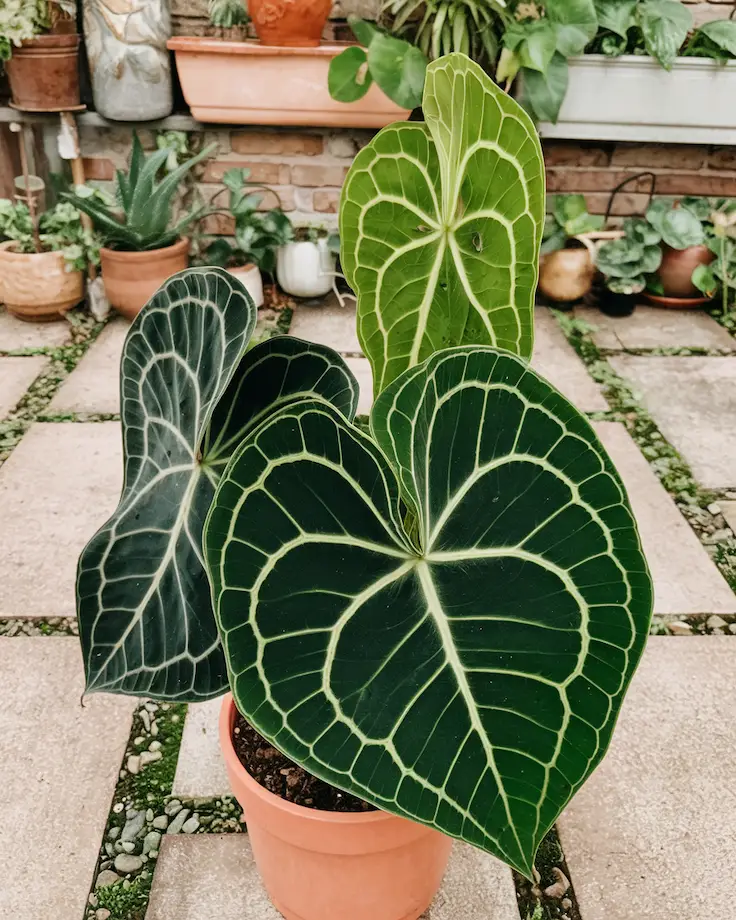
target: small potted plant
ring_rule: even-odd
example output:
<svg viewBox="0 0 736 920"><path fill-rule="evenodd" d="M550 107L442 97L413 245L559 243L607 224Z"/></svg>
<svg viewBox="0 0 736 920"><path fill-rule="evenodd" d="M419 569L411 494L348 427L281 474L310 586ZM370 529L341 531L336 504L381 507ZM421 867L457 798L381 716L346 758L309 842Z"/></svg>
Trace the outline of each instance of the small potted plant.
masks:
<svg viewBox="0 0 736 920"><path fill-rule="evenodd" d="M180 183L191 169L215 149L215 144L209 145L196 155L177 166L162 179L158 179L159 172L172 155L169 147L162 147L146 157L138 137L135 133L128 172L117 171L117 200L112 200L97 189L81 186L65 196L80 210L89 215L104 244L100 252L102 274L108 299L112 305L127 318L132 319L166 279L188 265L189 239L184 235L189 227L203 216L204 209L195 209L175 220L173 209L173 199Z"/></svg>
<svg viewBox="0 0 736 920"><path fill-rule="evenodd" d="M728 314L729 306L736 292L736 200L721 199L711 211L709 219L708 245L715 258L708 264L699 264L693 271L691 279L696 288L709 298L719 295L721 303L721 310L723 318Z"/></svg>
<svg viewBox="0 0 736 920"><path fill-rule="evenodd" d="M273 275L276 267L276 253L279 247L288 243L293 235L291 222L281 208L277 193L271 189L251 183L249 169L233 168L224 173L223 182L226 188L216 194L211 201L212 206L222 192L229 191L229 203L228 212L234 219L234 244L224 238L219 238L208 245L204 252L204 258L207 264L223 267L240 280L251 295L257 308L261 306L264 298L261 271ZM280 205L267 211L257 210L266 195L274 195Z"/></svg>
<svg viewBox="0 0 736 920"><path fill-rule="evenodd" d="M294 239L279 247L277 252L276 275L278 283L285 292L293 296L303 298L311 298L324 296L334 287L336 272L336 260L339 253L339 236L321 227L308 226L294 229Z"/></svg>
<svg viewBox="0 0 736 920"><path fill-rule="evenodd" d="M588 214L585 196L580 194L555 196L552 205L552 211L546 218L541 251L539 285L541 292L552 301L569 304L581 298L591 290L595 270L590 243L590 236L601 231L605 220L603 216Z"/></svg>
<svg viewBox="0 0 736 920"><path fill-rule="evenodd" d="M602 243L597 249L595 259L596 266L602 273L604 286L600 295L600 309L610 315L628 315L635 309L636 295L641 294L651 284L662 261L661 237L658 231L644 218L629 218L623 222L623 237Z"/></svg>
<svg viewBox="0 0 736 920"><path fill-rule="evenodd" d="M48 112L75 109L80 103L78 68L78 49L80 40L75 25L76 3L72 0L4 0L0 9L0 58L8 75L14 108L32 112Z"/></svg>
<svg viewBox="0 0 736 920"><path fill-rule="evenodd" d="M0 278L0 298L9 312L24 320L43 322L59 319L64 312L79 303L84 297L84 274L89 264L99 264L99 244L94 235L84 228L79 211L70 204L63 202L41 214L36 228L27 204L0 199Z"/></svg>
<svg viewBox="0 0 736 920"><path fill-rule="evenodd" d="M88 689L183 701L209 699L225 692L220 737L232 785L243 806L254 856L272 901L285 917L310 920L417 920L441 882L452 836L490 852L531 879L537 846L575 791L602 759L648 634L653 590L624 486L586 418L528 366L533 336L534 284L545 207L541 148L530 119L466 56L454 53L428 67L424 125L403 124L379 135L354 161L341 207L342 261L358 299L359 320L373 372L377 395L368 431L354 424L358 385L341 357L330 349L283 335L249 348L257 312L239 282L217 267L192 269L171 278L135 320L123 349L125 484L121 504L83 551L78 567L77 603ZM259 752L280 765L276 772L259 769ZM460 83L469 96L460 110L452 87ZM476 144L487 152L478 164L469 153ZM180 384L171 400L171 366Z"/></svg>

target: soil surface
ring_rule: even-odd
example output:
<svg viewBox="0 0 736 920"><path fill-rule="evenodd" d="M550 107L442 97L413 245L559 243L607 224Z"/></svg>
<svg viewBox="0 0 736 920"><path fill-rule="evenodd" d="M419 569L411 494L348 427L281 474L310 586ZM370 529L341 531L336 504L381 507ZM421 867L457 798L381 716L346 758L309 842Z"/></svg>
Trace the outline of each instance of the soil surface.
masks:
<svg viewBox="0 0 736 920"><path fill-rule="evenodd" d="M238 712L233 732L233 743L238 759L252 777L263 787L287 801L313 809L336 812L366 812L376 810L374 806L315 777L291 761L252 728Z"/></svg>

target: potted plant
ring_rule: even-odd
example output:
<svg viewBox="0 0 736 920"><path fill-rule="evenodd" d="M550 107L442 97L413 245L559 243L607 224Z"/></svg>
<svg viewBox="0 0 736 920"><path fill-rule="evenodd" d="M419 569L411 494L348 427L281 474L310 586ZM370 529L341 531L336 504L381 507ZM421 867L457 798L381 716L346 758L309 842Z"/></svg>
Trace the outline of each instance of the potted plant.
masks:
<svg viewBox="0 0 736 920"><path fill-rule="evenodd" d="M294 229L293 239L278 247L276 259L276 277L279 285L287 293L295 297L308 298L321 297L328 293L334 286L336 274L336 262L339 251L339 236L321 227L309 226Z"/></svg>
<svg viewBox="0 0 736 920"><path fill-rule="evenodd" d="M41 214L36 227L26 204L0 199L0 278L0 299L10 313L24 320L43 322L59 319L65 311L79 303L84 297L84 274L89 264L99 264L99 244L93 235L83 227L80 212L69 203L60 203Z"/></svg>
<svg viewBox="0 0 736 920"><path fill-rule="evenodd" d="M715 258L708 264L700 264L694 268L691 279L696 288L709 298L720 296L722 314L723 318L728 314L729 304L736 290L736 201L722 199L717 203L717 207L711 211L709 221L710 225L707 237L708 245Z"/></svg>
<svg viewBox="0 0 736 920"><path fill-rule="evenodd" d="M250 170L246 168L234 168L224 172L223 183L227 187L213 197L211 205L222 192L229 191L229 205L228 212L234 219L234 244L222 237L210 243L203 254L207 264L223 267L241 281L253 299L256 307L261 307L264 299L261 271L273 275L276 267L276 253L278 248L288 243L293 235L291 222L281 208L281 201L274 190L249 182ZM257 210L266 193L274 195L280 205L265 212Z"/></svg>
<svg viewBox="0 0 736 920"><path fill-rule="evenodd" d="M634 311L637 295L644 292L662 263L661 234L644 218L627 218L623 225L624 237L603 243L597 250L595 258L596 265L603 275L604 286L600 296L600 309L610 315L627 315Z"/></svg>
<svg viewBox="0 0 736 920"><path fill-rule="evenodd" d="M590 291L595 273L594 250L590 243L590 236L601 232L605 221L604 216L588 214L585 197L580 194L555 196L552 203L552 211L546 218L541 250L539 288L543 294L551 300L563 303L571 303L581 298Z"/></svg>
<svg viewBox="0 0 736 920"><path fill-rule="evenodd" d="M75 30L76 3L72 0L4 0L0 12L0 60L4 65L10 85L13 106L24 111L37 112L63 111L77 108L80 103L78 68L79 36Z"/></svg>
<svg viewBox="0 0 736 920"><path fill-rule="evenodd" d="M357 384L339 354L289 337L275 337L248 350L256 310L238 282L219 269L193 269L171 278L136 319L126 339L121 367L126 475L121 504L80 556L76 594L88 689L180 700L205 700L232 689L222 708L222 744L234 788L243 804L255 858L274 904L288 918L311 920L414 920L425 910L441 878L452 836L489 851L531 878L536 848L558 814L605 753L624 694L647 640L653 589L623 484L586 418L528 366L534 313L533 292L544 209L542 154L530 120L465 56L454 54L429 65L424 102L427 125L406 124L381 134L355 160L341 211L343 264L357 295L363 328L372 316L383 339L368 350L378 393L367 432L354 424ZM269 757L285 757L313 794L296 798L288 780L277 788L252 763L267 746ZM398 166L404 181L426 162L444 163L433 200L426 184L393 182L402 145L413 147L421 158ZM170 398L172 380L160 370L174 365L180 378L176 401ZM453 103L455 79L470 94L462 110ZM353 813L325 810L348 795ZM476 142L487 151L477 163L468 153ZM491 168L492 186L470 180ZM395 336L389 317L407 320ZM445 284L457 309L448 317ZM385 222L386 203L394 203L394 221Z"/></svg>
<svg viewBox="0 0 736 920"><path fill-rule="evenodd" d="M699 266L708 264L715 258L714 254L706 244L706 235L702 219L708 219L711 209L706 201L704 213L699 213L702 199L686 199L674 206L665 199L655 199L647 209L647 221L661 238L662 258L657 271L659 282L655 292L647 295L656 303L667 306L691 306L693 299L703 301L697 296L701 293L692 281L693 272Z"/></svg>
<svg viewBox="0 0 736 920"><path fill-rule="evenodd" d="M117 171L117 195L114 201L97 189L81 186L65 197L92 219L95 228L105 243L100 252L102 274L109 302L123 315L131 320L166 279L188 265L189 239L182 234L203 215L203 209L193 210L175 220L173 213L173 198L181 181L192 168L215 149L215 144L208 145L199 153L179 165L159 181L158 174L172 151L166 146L145 157L138 135L134 133L132 150L128 172Z"/></svg>

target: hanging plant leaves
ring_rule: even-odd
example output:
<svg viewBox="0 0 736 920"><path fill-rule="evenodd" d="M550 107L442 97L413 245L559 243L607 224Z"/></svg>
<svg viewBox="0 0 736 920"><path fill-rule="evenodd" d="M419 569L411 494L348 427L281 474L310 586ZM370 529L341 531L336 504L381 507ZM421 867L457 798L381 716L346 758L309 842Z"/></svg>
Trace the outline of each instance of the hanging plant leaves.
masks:
<svg viewBox="0 0 736 920"><path fill-rule="evenodd" d="M255 324L256 311L242 284L220 269L190 269L171 278L137 317L128 334L122 355L121 402L125 472L123 492L117 510L83 550L78 566L77 605L88 690L117 692L167 699L208 699L227 690L226 669L214 619L201 550L202 528L222 470L242 437L269 413L301 395L319 396L352 419L357 401L357 384L344 363L332 350L287 337L271 339L244 354Z"/></svg>
<svg viewBox="0 0 736 920"><path fill-rule="evenodd" d="M358 298L358 336L372 366L376 394L406 369L415 365L440 348L466 343L492 344L528 358L531 354L533 304L545 203L542 151L530 117L475 64L462 54L451 54L428 66L423 102L426 123L402 123L385 128L356 157L343 189L340 218L341 260L347 277ZM482 239L480 251L473 242Z"/></svg>
<svg viewBox="0 0 736 920"><path fill-rule="evenodd" d="M468 346L446 350L400 375L374 403L370 439L327 404L302 399L264 421L233 456L218 488L205 528L205 554L235 701L246 718L279 749L318 777L396 814L411 818L490 851L530 877L536 848L567 802L604 755L626 690L647 639L653 590L623 485L586 419L521 360L488 347Z"/></svg>

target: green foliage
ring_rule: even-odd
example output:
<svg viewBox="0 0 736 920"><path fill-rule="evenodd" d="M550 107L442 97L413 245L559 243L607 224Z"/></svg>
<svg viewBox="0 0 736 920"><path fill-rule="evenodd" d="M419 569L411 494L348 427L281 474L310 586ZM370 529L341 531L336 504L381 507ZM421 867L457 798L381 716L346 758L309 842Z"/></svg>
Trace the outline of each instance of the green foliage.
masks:
<svg viewBox="0 0 736 920"><path fill-rule="evenodd" d="M657 232L664 243L674 249L681 250L704 243L705 236L701 221L693 210L687 207L674 207L665 199L655 199L648 208L646 218L653 229Z"/></svg>
<svg viewBox="0 0 736 920"><path fill-rule="evenodd" d="M331 61L328 76L328 87L331 97L342 102L354 102L365 95L374 81L387 96L398 105L407 109L414 109L421 103L427 60L421 50L412 44L389 34L371 22L350 16L349 23L362 47L350 46Z"/></svg>
<svg viewBox="0 0 736 920"><path fill-rule="evenodd" d="M631 294L642 292L647 285L648 277L658 269L662 259L659 234L647 221L640 218L629 218L624 223L623 227L625 234L623 238L606 242L598 250L596 256L596 265L604 275L607 287L614 293Z"/></svg>
<svg viewBox="0 0 736 920"><path fill-rule="evenodd" d="M208 7L208 13L210 20L214 26L221 28L231 28L235 26L246 25L250 20L244 4L242 0L209 0Z"/></svg>
<svg viewBox="0 0 736 920"><path fill-rule="evenodd" d="M358 334L364 351L371 362L376 394L408 367L417 364L440 348L469 343L494 344L528 358L532 349L532 314L545 205L542 155L537 134L527 114L465 55L453 54L429 64L423 102L426 124L402 123L384 128L355 158L343 189L340 214L341 265L358 299Z"/></svg>
<svg viewBox="0 0 736 920"><path fill-rule="evenodd" d="M582 194L554 195L552 213L546 216L541 253L544 254L564 248L568 240L583 234L601 230L605 220L602 215L590 215L587 210L587 206L585 198Z"/></svg>
<svg viewBox="0 0 736 920"><path fill-rule="evenodd" d="M12 48L49 30L56 19L63 17L74 17L76 10L75 0L4 0L0 6L0 61L9 60L12 54Z"/></svg>
<svg viewBox="0 0 736 920"><path fill-rule="evenodd" d="M39 236L43 251L57 251L62 253L69 271L85 271L89 263L99 265L99 242L96 235L83 227L79 210L67 202L62 202L39 216ZM36 251L31 216L27 205L13 202L7 199L0 199L0 237L6 240L13 240L16 244L16 251L24 253L32 253Z"/></svg>
<svg viewBox="0 0 736 920"><path fill-rule="evenodd" d="M277 248L293 238L293 230L290 220L279 207L264 211L257 210L266 194L277 195L272 190L249 181L250 170L246 168L234 168L224 172L223 181L229 194L229 212L235 220L234 245L225 239L214 240L207 248L205 254L208 264L229 267L253 263L263 271L273 273L275 269Z"/></svg>
<svg viewBox="0 0 736 920"><path fill-rule="evenodd" d="M687 56L709 57L719 60L727 60L736 58L736 21L730 20L716 20L705 23L695 31L686 45L682 53Z"/></svg>
<svg viewBox="0 0 736 920"><path fill-rule="evenodd" d="M158 176L172 156L172 148L168 143L146 157L137 134L134 134L132 151L128 171L117 170L117 194L115 202L106 201L96 190L86 186L78 186L73 194L68 193L64 196L80 210L90 216L105 246L125 251L145 251L173 245L192 224L203 216L205 209L197 209L174 221L173 210L174 197L180 183L194 166L212 153L217 145L211 143L199 153L172 169L160 180Z"/></svg>

